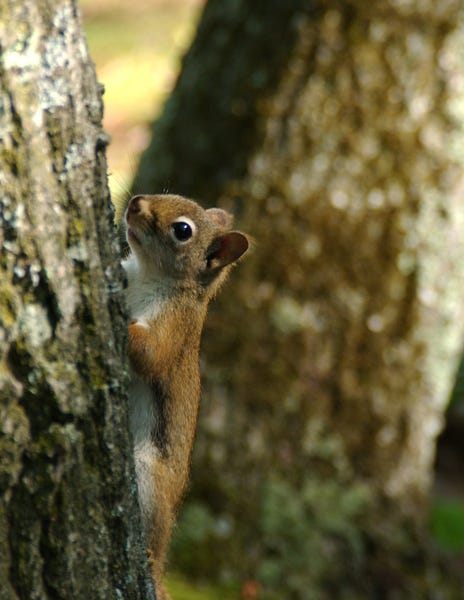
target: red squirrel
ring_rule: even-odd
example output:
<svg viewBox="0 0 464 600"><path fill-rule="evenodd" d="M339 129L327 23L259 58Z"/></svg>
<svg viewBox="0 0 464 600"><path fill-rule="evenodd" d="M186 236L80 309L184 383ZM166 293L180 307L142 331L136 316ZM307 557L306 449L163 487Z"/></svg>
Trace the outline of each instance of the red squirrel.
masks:
<svg viewBox="0 0 464 600"><path fill-rule="evenodd" d="M223 210L216 208L205 210L193 201L174 195L138 195L131 199L125 212L126 236L132 253L123 263L129 281L126 293L130 316L128 350L130 370L129 402L139 500L158 600L170 600L162 581L165 558L176 513L187 485L199 406L200 394L199 354L201 333L209 301L222 283L231 267L249 248L249 240L243 233L231 230L233 216Z"/></svg>

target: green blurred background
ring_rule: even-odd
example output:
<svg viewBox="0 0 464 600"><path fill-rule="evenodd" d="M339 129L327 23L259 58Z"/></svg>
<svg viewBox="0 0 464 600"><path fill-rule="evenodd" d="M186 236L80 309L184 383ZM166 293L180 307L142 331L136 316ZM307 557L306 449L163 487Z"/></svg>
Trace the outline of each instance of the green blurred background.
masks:
<svg viewBox="0 0 464 600"><path fill-rule="evenodd" d="M130 3L119 0L83 0L82 5L85 28L92 58L96 66L99 81L105 85L104 103L105 107L104 126L113 138L108 150L109 179L112 192L129 187L135 172L138 156L148 144L150 139L150 123L158 114L164 101L169 95L179 70L181 58L193 37L204 0L134 0Z"/></svg>

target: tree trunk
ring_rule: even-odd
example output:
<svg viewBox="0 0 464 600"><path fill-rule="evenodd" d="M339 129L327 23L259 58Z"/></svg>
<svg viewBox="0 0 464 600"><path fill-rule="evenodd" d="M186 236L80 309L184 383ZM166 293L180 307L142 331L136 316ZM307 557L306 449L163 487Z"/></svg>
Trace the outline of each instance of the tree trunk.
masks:
<svg viewBox="0 0 464 600"><path fill-rule="evenodd" d="M215 566L256 576L280 598L430 598L441 585L444 598L458 598L460 593L446 582L421 548L435 448L463 340L464 279L462 115L462 48L457 29L462 13L461 2L368 2L256 3L209 0L176 88L154 130L153 142L142 159L135 190L151 192L168 188L239 212L242 228L258 239L253 258L245 263L210 315L204 346L205 394L193 474L195 504L185 514L177 545L182 560L194 539L198 564L187 564L193 570L208 562L201 553L214 548ZM198 531L189 538L188 520L201 513L205 520L203 547L198 544Z"/></svg>
<svg viewBox="0 0 464 600"><path fill-rule="evenodd" d="M74 0L3 0L0 7L0 118L1 152L0 156L2 245L0 308L0 599L141 599L154 598L142 541L127 421L125 387L125 314L121 302L122 278L110 211L104 150L108 140L101 128L102 109L101 94L82 32L78 8Z"/></svg>

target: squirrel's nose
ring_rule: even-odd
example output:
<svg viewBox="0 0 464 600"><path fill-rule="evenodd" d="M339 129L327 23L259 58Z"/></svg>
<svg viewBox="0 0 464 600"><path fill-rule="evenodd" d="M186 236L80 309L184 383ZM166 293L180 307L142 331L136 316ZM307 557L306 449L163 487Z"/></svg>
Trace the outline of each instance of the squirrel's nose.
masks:
<svg viewBox="0 0 464 600"><path fill-rule="evenodd" d="M130 201L127 209L128 213L133 214L139 213L141 211L141 207L140 205L143 198L142 194L137 196L134 196Z"/></svg>

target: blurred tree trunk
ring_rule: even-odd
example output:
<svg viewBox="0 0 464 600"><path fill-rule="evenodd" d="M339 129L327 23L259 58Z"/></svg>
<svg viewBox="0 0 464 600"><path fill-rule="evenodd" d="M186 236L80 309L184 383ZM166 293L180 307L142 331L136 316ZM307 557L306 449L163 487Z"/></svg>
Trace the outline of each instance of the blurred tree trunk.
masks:
<svg viewBox="0 0 464 600"><path fill-rule="evenodd" d="M3 0L0 7L0 116L1 240L2 244L0 308L0 599L146 599L154 597L141 537L126 414L124 363L125 316L121 303L122 280L109 205L104 148L108 142L101 128L102 109L101 94L82 32L77 5L73 0Z"/></svg>
<svg viewBox="0 0 464 600"><path fill-rule="evenodd" d="M201 554L213 548L214 563L258 578L280 598L432 598L438 589L444 599L461 597L436 562L430 561L423 538L435 448L463 340L464 270L462 33L457 30L463 12L461 2L381 1L283 2L209 0L174 92L153 131L153 142L142 158L135 191L154 192L166 188L236 210L242 227L258 239L254 255L241 266L211 312L204 345L205 394L194 462L193 497L196 501L185 514L177 545L179 558L194 571L209 563ZM203 517L203 547L197 529L188 539L188 520ZM196 563L187 563L188 549L195 544Z"/></svg>

